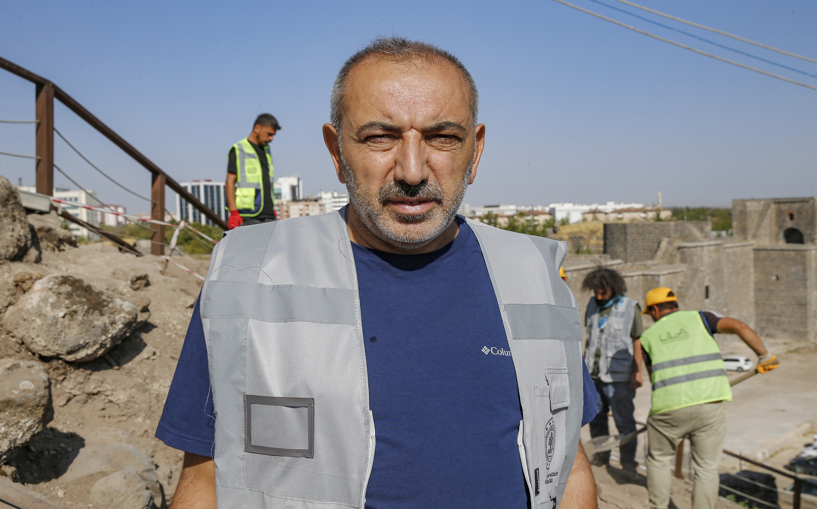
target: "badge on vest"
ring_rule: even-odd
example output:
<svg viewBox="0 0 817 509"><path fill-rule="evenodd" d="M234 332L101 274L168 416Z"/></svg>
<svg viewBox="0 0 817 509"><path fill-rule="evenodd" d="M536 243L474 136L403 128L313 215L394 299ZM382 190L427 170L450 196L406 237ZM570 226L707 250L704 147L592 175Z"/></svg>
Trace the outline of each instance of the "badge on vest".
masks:
<svg viewBox="0 0 817 509"><path fill-rule="evenodd" d="M546 468L550 471L550 466L555 450L555 426L552 417L548 422L546 426L545 440L546 450ZM551 482L549 480L545 482Z"/></svg>

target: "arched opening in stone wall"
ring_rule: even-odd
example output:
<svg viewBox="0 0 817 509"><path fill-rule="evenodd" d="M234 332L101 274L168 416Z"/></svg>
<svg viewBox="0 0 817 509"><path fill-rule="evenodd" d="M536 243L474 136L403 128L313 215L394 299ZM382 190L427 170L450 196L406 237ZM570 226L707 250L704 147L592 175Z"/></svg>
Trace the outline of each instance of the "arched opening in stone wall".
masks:
<svg viewBox="0 0 817 509"><path fill-rule="evenodd" d="M784 239L787 244L804 244L804 238L803 234L799 229L795 228L787 228L783 233Z"/></svg>

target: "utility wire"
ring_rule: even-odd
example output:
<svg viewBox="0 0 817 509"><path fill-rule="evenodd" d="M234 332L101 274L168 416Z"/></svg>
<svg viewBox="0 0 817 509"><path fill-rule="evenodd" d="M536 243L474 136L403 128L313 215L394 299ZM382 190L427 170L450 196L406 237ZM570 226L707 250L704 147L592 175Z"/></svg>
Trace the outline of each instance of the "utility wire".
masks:
<svg viewBox="0 0 817 509"><path fill-rule="evenodd" d="M719 30L695 23L684 20L637 4L624 0L616 0L627 5L670 19L692 26L733 38L753 45L789 56L815 63L817 63L817 59L814 59L782 50L744 38Z"/></svg>
<svg viewBox="0 0 817 509"><path fill-rule="evenodd" d="M564 5L607 21L649 37L677 46L702 55L752 71L774 78L817 91L817 87L800 82L774 74L746 65L693 48L633 27L596 13L569 3L563 0L553 0Z"/></svg>
<svg viewBox="0 0 817 509"><path fill-rule="evenodd" d="M22 158L39 160L40 158L41 157L34 156L22 155L4 152L0 152L0 155L4 155L14 157Z"/></svg>
<svg viewBox="0 0 817 509"><path fill-rule="evenodd" d="M55 128L53 129L65 143L71 148L84 160L93 168L112 182L129 193L151 203L154 203L151 199L141 195L129 189L115 180L100 169L95 165L86 157L75 147Z"/></svg>
<svg viewBox="0 0 817 509"><path fill-rule="evenodd" d="M30 124L35 123L33 124L39 123L39 120L25 121L4 120L0 120L0 123L13 124Z"/></svg>
<svg viewBox="0 0 817 509"><path fill-rule="evenodd" d="M685 35L702 41L707 43L739 54L779 67L813 78L817 78L817 75L813 74L767 59L711 40L680 29L667 25L658 22L623 9L609 5L598 0L588 0L592 2L647 22Z"/></svg>

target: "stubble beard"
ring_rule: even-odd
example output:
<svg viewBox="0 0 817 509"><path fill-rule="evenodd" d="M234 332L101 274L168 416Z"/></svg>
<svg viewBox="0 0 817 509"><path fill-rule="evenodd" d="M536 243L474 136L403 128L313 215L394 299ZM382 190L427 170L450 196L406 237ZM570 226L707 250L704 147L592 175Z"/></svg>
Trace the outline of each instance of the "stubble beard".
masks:
<svg viewBox="0 0 817 509"><path fill-rule="evenodd" d="M450 197L446 197L439 183L434 178L412 186L401 182L389 181L383 185L376 196L369 195L356 181L354 173L343 156L342 147L339 146L341 171L349 193L351 205L367 229L383 241L404 249L415 249L423 247L439 236L451 225L461 204L470 181L474 160L474 156L469 163L463 180ZM412 199L432 199L438 204L426 213L415 215L407 215L386 207L388 201L395 198Z"/></svg>

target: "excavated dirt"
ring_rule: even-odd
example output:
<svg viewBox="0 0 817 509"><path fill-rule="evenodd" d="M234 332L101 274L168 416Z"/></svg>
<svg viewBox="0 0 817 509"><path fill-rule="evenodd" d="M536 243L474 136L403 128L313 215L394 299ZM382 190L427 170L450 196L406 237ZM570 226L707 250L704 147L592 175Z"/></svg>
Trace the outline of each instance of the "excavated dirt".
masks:
<svg viewBox="0 0 817 509"><path fill-rule="evenodd" d="M150 319L143 327L109 352L108 356L117 366L116 370L103 358L82 364L42 358L50 377L54 412L54 420L26 446L18 448L1 472L63 508L91 508L90 488L104 473L69 482L59 480L83 447L93 443L118 442L129 443L150 457L157 469L165 500L169 503L179 478L182 453L167 447L153 436L160 417L201 281L171 264L162 276L163 259L153 256L137 257L119 253L115 248L100 244L70 248L64 252L44 252L41 264L10 262L0 264L0 281L13 289L8 296L14 298L22 294L31 276L24 273L48 275L54 273L69 274L97 288L107 290L132 302L140 302L150 298ZM0 330L0 358L38 358L4 332ZM202 275L206 273L208 262L186 257L179 262ZM131 287L131 276L147 273L150 284L135 291ZM0 302L0 314L5 309Z"/></svg>

